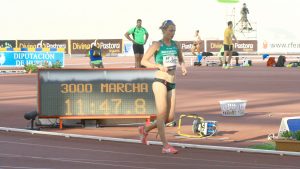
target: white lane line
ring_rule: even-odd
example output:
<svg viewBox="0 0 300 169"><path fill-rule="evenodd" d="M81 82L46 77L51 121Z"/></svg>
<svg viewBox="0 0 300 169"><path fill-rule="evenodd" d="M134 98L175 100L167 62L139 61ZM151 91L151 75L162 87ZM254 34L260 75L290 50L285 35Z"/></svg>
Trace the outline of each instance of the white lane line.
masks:
<svg viewBox="0 0 300 169"><path fill-rule="evenodd" d="M47 145L37 144L27 143L21 142L23 143L18 142L4 141L0 141L0 143L16 144L21 145L33 146L42 147L61 149L71 150L88 151L95 152L99 152L115 154L128 155L137 156L141 156L155 158L167 158L179 160L188 160L200 162L199 161L207 162L222 163L227 164L231 164L235 166L238 165L250 165L253 167L257 166L258 167L283 167L280 165L272 165L258 164L239 162L233 161L213 160L203 159L199 158L193 159L195 158L177 157L168 156L158 155L151 155L136 153L120 152L116 151L98 150L92 149L74 148L75 147L57 146ZM294 168L296 168L293 166L283 166L288 169L287 167Z"/></svg>
<svg viewBox="0 0 300 169"><path fill-rule="evenodd" d="M21 159L28 158L38 160L49 160L59 162L79 163L82 164L89 164L101 166L111 166L121 168L127 168L144 169L154 169L156 168L142 167L134 166L130 165L114 164L104 163L98 162L80 161L72 159L56 158L39 157L35 156L31 156L17 155L11 154L11 157L18 158L23 158ZM10 154L3 154L8 156L8 158Z"/></svg>
<svg viewBox="0 0 300 169"><path fill-rule="evenodd" d="M78 163L85 164L102 165L109 166L130 168L145 169L154 169L156 168L143 167L139 167L130 165L118 164L113 164L116 163L126 163L137 164L150 165L154 165L153 162L144 162L128 161L114 160L116 161L108 160L100 160L80 159L60 158L50 158L31 156L16 155L10 154L4 154L10 157L26 158L46 160L50 160L62 162ZM200 163L202 162L192 164L190 163L184 163L180 162L176 163L177 162L167 163L158 163L156 162L155 164L160 166L161 168L161 165L165 165L165 167L168 167L168 165L172 166L193 167L201 166L202 167L212 167L225 168L223 167L230 168L236 168L241 169L239 168L248 169L246 168L255 169L274 169L274 167L278 168L291 169L298 169L298 167L294 167L283 165L285 166L277 165L271 165L267 166L267 165L260 166L256 166L252 164L241 165L237 165L231 164L233 165L215 164L206 164Z"/></svg>
<svg viewBox="0 0 300 169"><path fill-rule="evenodd" d="M244 169L246 167L256 168L267 169L274 169L274 167L289 169L298 169L298 167L286 166L285 164L284 166L278 165L269 165L263 164L260 166L256 166L252 163L240 166L242 165L226 165L226 167L235 168L242 168ZM202 162L196 163L190 164L192 163L184 163L180 162L176 163L177 162L165 163L159 163L155 162L155 164L160 165L166 165L177 166L192 167L192 166L196 167L201 165L202 166L213 167L211 166L224 168L224 164L203 164ZM101 161L101 162L120 163L125 163L140 164L144 164L144 166L149 165L153 165L153 162L146 162L130 161L126 161L118 160L114 161L110 160L100 160L82 159L74 159L72 160L82 161L97 162ZM67 158L60 158L63 159L69 159Z"/></svg>
<svg viewBox="0 0 300 169"><path fill-rule="evenodd" d="M3 169L7 168L10 169L14 168L12 169L54 169L52 168L39 168L27 167L23 167L9 166L0 166L1 169L3 168Z"/></svg>
<svg viewBox="0 0 300 169"><path fill-rule="evenodd" d="M275 154L283 156L283 155L296 156L300 156L300 152L281 151L269 150L265 150L246 148L229 147L221 146L204 145L180 143L171 142L169 143L173 146L189 148L205 149L210 150L215 150L235 152L241 153L240 152L250 153L271 154ZM20 129L16 128L0 127L0 131L6 131L26 133L44 135L61 136L69 138L74 138L89 139L103 141L123 142L126 143L139 143L140 145L140 140L132 139L117 138L111 137L105 137L89 135L73 134L54 132L39 131ZM159 141L149 141L149 145L161 145L163 144Z"/></svg>
<svg viewBox="0 0 300 169"><path fill-rule="evenodd" d="M285 151L265 150L246 148L228 147L220 146L216 146L206 145L194 144L178 143L170 142L171 145L179 147L192 148L202 149L213 150L228 151L241 153L240 152L252 153L269 154L285 155L294 156L300 156L300 153L298 152ZM16 128L0 127L0 130L9 132L7 131L26 133L35 134L46 135L57 136L61 136L69 138L74 138L89 139L103 141L112 141L116 142L133 143L140 143L140 140L132 139L117 138L111 137L105 137L88 135L74 134L70 134L54 132L39 131L20 129ZM149 141L149 146L150 144L157 145L161 145L163 144L159 141Z"/></svg>
<svg viewBox="0 0 300 169"><path fill-rule="evenodd" d="M0 97L0 100L4 100L9 99L9 100L14 99L22 99L35 98L38 96L36 95L24 95L22 96L16 96L12 97L10 96L4 97Z"/></svg>

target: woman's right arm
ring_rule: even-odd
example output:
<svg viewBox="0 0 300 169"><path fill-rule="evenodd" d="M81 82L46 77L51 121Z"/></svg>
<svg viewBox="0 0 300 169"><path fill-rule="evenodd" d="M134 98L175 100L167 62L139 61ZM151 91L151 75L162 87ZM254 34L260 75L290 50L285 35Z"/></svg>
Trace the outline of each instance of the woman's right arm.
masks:
<svg viewBox="0 0 300 169"><path fill-rule="evenodd" d="M155 52L159 49L160 43L158 42L153 42L153 44L149 47L147 51L144 55L141 61L141 63L142 65L147 67L148 68L159 68L158 66L160 65L153 63L150 62L150 59L154 56Z"/></svg>

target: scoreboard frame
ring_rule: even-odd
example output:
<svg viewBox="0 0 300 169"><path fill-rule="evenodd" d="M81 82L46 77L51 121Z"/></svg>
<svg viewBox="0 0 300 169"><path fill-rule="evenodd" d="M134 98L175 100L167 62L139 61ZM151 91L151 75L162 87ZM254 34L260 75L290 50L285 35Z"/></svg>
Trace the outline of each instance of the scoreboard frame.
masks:
<svg viewBox="0 0 300 169"><path fill-rule="evenodd" d="M38 69L38 86L37 90L38 95L37 100L39 118L57 118L60 122L60 129L64 119L112 119L145 118L147 123L148 122L156 117L156 109L154 95L152 89L152 85L156 69L116 68L94 69L88 68L84 69L62 69Z"/></svg>

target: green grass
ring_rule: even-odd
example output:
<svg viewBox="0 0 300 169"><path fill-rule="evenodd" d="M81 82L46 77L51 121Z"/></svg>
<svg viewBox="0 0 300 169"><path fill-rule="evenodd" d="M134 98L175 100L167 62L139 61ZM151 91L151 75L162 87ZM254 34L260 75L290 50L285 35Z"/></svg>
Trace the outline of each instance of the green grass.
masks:
<svg viewBox="0 0 300 169"><path fill-rule="evenodd" d="M262 143L264 144L259 144L250 146L249 148L255 149L270 150L275 150L275 143Z"/></svg>
<svg viewBox="0 0 300 169"><path fill-rule="evenodd" d="M218 0L218 2L225 3L238 3L240 1L238 0Z"/></svg>

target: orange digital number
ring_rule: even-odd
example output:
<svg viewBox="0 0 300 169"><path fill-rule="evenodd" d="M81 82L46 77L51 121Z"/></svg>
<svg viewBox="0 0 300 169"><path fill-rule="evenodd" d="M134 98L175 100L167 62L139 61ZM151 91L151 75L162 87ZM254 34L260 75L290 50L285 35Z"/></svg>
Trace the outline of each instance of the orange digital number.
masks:
<svg viewBox="0 0 300 169"><path fill-rule="evenodd" d="M135 112L138 114L145 114L146 112L146 106L145 108L146 104L146 103L144 99L138 98L140 99L136 99L135 101L135 105L134 103L135 107Z"/></svg>
<svg viewBox="0 0 300 169"><path fill-rule="evenodd" d="M66 113L64 114L68 115L72 115L71 111L71 107L70 103L71 105L70 100L71 99L67 99L65 102L66 106Z"/></svg>
<svg viewBox="0 0 300 169"><path fill-rule="evenodd" d="M117 114L119 113L120 106L122 102L122 100L120 99L112 99L110 100L114 103L115 107L114 113Z"/></svg>
<svg viewBox="0 0 300 169"><path fill-rule="evenodd" d="M93 91L93 87L92 84L61 84L61 93L91 93Z"/></svg>

